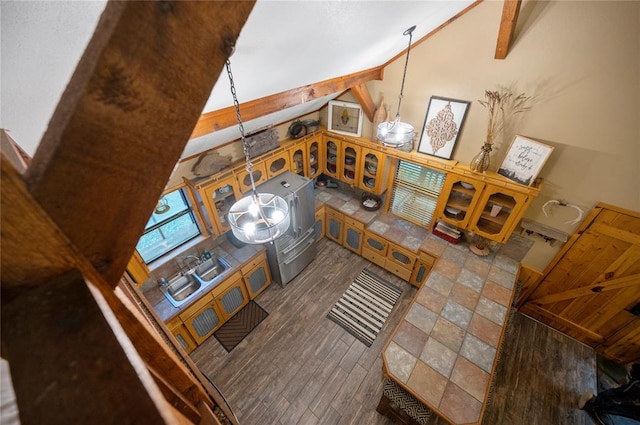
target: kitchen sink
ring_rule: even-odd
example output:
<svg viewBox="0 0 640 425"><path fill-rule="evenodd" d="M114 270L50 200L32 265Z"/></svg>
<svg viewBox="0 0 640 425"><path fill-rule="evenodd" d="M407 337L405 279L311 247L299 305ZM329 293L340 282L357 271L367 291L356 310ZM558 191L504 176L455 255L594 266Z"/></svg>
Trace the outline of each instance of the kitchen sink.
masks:
<svg viewBox="0 0 640 425"><path fill-rule="evenodd" d="M171 304L175 307L179 307L191 299L197 294L202 293L212 288L222 280L220 275L231 267L226 261L220 257L208 259L188 271L173 278L165 283L160 285L160 289Z"/></svg>

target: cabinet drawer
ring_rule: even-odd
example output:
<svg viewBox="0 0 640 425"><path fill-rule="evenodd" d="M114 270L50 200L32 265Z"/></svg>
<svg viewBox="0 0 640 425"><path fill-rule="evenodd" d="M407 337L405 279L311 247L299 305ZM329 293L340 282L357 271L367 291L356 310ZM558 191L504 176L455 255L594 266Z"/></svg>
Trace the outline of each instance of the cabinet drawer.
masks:
<svg viewBox="0 0 640 425"><path fill-rule="evenodd" d="M404 267L400 266L393 261L392 261L387 258L385 262L384 268L390 272L403 279L404 280L409 281L411 277L412 271L407 269Z"/></svg>
<svg viewBox="0 0 640 425"><path fill-rule="evenodd" d="M364 236L363 248L373 251L382 256L385 257L387 253L387 249L389 244L388 241L381 237L373 234L366 230Z"/></svg>
<svg viewBox="0 0 640 425"><path fill-rule="evenodd" d="M179 317L184 323L188 319L195 313L203 307L212 301L213 297L212 297L211 293L207 293L201 298L181 313L180 312Z"/></svg>
<svg viewBox="0 0 640 425"><path fill-rule="evenodd" d="M241 268L242 275L246 275L250 273L252 269L266 259L266 256L264 252L262 252L253 258Z"/></svg>
<svg viewBox="0 0 640 425"><path fill-rule="evenodd" d="M417 256L409 250L402 248L394 244L389 244L387 255L387 260L391 262L400 267L407 269L410 274L413 269L413 266L416 260Z"/></svg>
<svg viewBox="0 0 640 425"><path fill-rule="evenodd" d="M170 329L172 329L176 327L181 326L183 323L180 317L178 316L177 316L172 319L168 320L170 321L165 322L166 326Z"/></svg>
<svg viewBox="0 0 640 425"><path fill-rule="evenodd" d="M344 215L344 222L347 226L361 230L364 230L364 223L361 222L351 217Z"/></svg>
<svg viewBox="0 0 640 425"><path fill-rule="evenodd" d="M363 257L377 265L384 268L386 259L385 255L381 255L377 252L372 250L365 247L363 247L362 252L362 257Z"/></svg>
<svg viewBox="0 0 640 425"><path fill-rule="evenodd" d="M419 261L427 265L433 266L435 262L436 259L437 258L423 251L420 251L418 258Z"/></svg>
<svg viewBox="0 0 640 425"><path fill-rule="evenodd" d="M215 287L211 292L212 297L215 298L228 289L238 280L242 279L241 271L237 271Z"/></svg>

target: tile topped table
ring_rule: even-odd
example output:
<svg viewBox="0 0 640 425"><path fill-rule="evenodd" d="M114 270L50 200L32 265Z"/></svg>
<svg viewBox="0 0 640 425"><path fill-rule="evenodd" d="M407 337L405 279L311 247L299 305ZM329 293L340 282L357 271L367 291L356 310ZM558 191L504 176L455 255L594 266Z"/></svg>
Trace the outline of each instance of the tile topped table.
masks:
<svg viewBox="0 0 640 425"><path fill-rule="evenodd" d="M471 253L466 244L455 245L439 242L430 236L421 249L431 249L439 258L424 285L418 292L401 321L390 338L383 352L384 371L386 375L439 416L453 424L468 424L481 422L505 329L514 292L518 262L499 253L482 258Z"/></svg>

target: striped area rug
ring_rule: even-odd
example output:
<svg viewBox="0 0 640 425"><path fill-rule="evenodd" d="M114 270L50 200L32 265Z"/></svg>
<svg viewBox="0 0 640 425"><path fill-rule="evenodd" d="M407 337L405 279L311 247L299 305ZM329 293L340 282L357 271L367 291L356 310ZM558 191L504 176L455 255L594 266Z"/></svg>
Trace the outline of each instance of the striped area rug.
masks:
<svg viewBox="0 0 640 425"><path fill-rule="evenodd" d="M373 342L382 328L402 292L400 289L369 271L364 269L355 279L342 296L328 313L327 317L338 324L355 337L369 347Z"/></svg>

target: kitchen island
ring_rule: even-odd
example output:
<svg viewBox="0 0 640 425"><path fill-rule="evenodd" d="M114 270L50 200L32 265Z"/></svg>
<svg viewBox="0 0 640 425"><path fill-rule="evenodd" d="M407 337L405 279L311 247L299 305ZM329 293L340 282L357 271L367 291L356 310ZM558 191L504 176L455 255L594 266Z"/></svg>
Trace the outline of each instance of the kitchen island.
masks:
<svg viewBox="0 0 640 425"><path fill-rule="evenodd" d="M488 400L490 388L514 295L518 261L498 252L485 257L479 257L470 252L467 244L453 245L431 236L424 241L422 248L433 253L438 259L424 285L419 290L382 351L384 374L404 391L440 417L453 424L480 424ZM390 401L384 394L378 410L386 414Z"/></svg>

